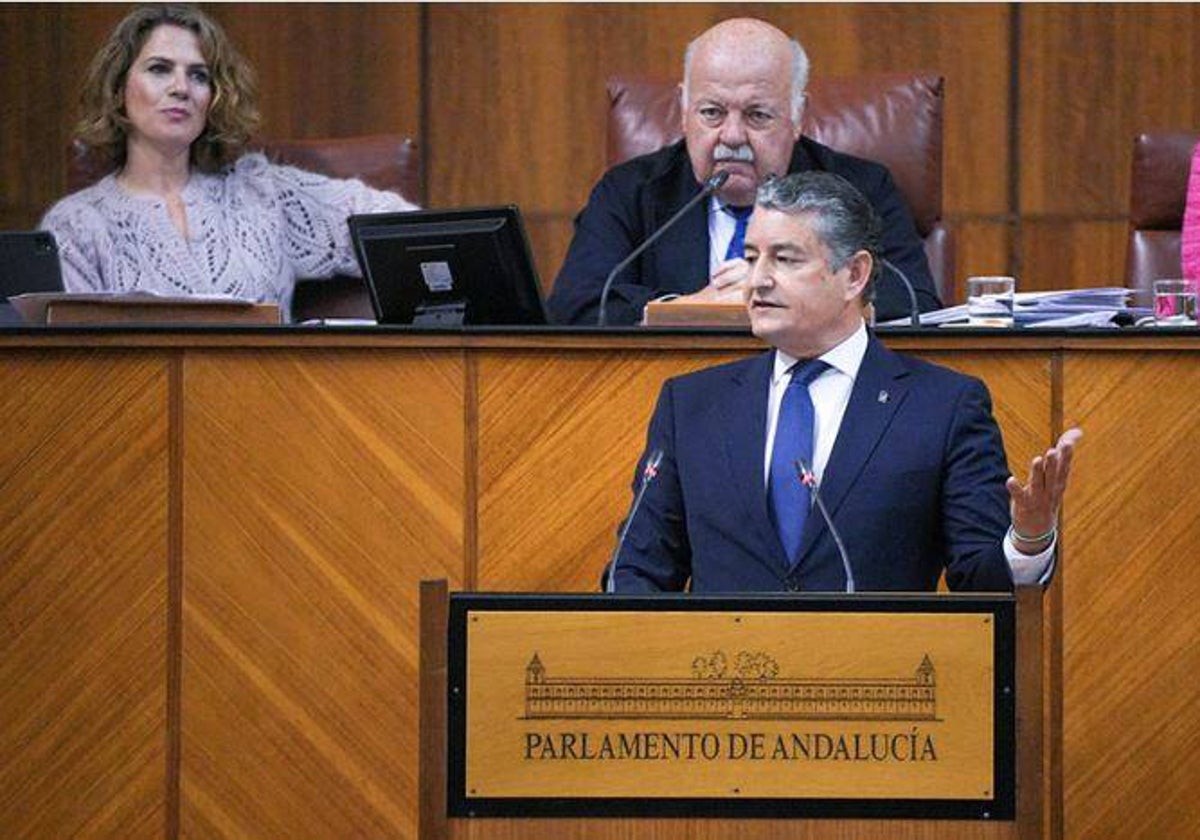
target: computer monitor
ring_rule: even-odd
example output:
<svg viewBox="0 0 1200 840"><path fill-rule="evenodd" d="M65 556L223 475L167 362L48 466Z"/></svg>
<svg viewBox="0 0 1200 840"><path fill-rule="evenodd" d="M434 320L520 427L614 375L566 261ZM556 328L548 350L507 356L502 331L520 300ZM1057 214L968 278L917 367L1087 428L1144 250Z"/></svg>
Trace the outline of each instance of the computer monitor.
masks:
<svg viewBox="0 0 1200 840"><path fill-rule="evenodd" d="M377 318L380 324L411 324L416 326L509 325L533 325L546 323L541 290L517 207L513 206L356 215L349 218L351 236Z"/></svg>

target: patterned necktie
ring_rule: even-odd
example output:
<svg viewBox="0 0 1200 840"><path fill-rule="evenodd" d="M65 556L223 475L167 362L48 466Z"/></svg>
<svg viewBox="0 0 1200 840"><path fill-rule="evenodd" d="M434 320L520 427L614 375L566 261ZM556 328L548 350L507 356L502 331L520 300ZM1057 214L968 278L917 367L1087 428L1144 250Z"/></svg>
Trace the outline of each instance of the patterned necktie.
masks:
<svg viewBox="0 0 1200 840"><path fill-rule="evenodd" d="M730 242L725 255L725 260L738 259L744 257L744 242L749 218L753 210L753 206L739 207L725 204L721 209L735 219L735 229L733 237Z"/></svg>
<svg viewBox="0 0 1200 840"><path fill-rule="evenodd" d="M801 540L811 503L809 488L800 479L797 463L801 460L812 468L814 439L814 408L807 386L830 366L824 361L814 359L798 362L792 369L792 376L781 403L777 422L769 476L769 508L774 524L791 566L795 565Z"/></svg>

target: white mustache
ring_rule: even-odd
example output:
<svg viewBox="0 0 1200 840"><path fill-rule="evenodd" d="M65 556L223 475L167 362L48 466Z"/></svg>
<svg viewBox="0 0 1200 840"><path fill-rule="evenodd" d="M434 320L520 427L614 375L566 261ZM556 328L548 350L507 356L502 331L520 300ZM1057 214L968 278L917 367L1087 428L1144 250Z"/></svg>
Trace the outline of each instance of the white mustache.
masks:
<svg viewBox="0 0 1200 840"><path fill-rule="evenodd" d="M713 154L714 162L732 161L737 162L753 163L755 158L752 147L748 144L743 144L736 147L731 147L719 142L715 148Z"/></svg>

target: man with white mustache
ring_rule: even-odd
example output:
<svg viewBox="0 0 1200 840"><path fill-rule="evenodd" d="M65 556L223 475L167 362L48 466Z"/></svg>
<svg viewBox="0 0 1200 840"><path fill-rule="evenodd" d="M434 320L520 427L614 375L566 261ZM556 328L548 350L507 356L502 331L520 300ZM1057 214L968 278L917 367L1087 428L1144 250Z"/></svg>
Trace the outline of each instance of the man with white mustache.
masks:
<svg viewBox="0 0 1200 840"><path fill-rule="evenodd" d="M713 174L724 171L729 176L717 193L681 218L649 251L616 278L607 304L607 322L614 325L639 323L646 303L667 296L694 295L697 300L739 301L749 272L741 250L757 187L769 176L812 170L830 171L843 177L864 193L884 222L883 256L903 270L913 283L922 312L941 307L912 217L885 166L834 151L800 134L809 62L800 44L761 20L740 18L723 21L697 38L686 49L681 90L683 141L624 163L607 172L576 219L575 235L548 301L551 317L559 323L596 323L603 284L609 272L687 203ZM880 321L909 313L908 292L892 277L880 285L875 307Z"/></svg>

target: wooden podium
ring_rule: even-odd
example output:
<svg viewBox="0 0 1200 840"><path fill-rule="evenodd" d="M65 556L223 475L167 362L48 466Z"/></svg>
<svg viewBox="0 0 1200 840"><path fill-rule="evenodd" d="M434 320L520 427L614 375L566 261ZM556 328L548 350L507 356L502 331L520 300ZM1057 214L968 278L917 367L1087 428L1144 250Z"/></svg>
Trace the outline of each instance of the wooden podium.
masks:
<svg viewBox="0 0 1200 840"><path fill-rule="evenodd" d="M420 838L552 838L740 838L888 838L1031 838L1041 836L1043 819L1042 674L1042 592L1032 587L1011 595L738 596L734 597L448 594L444 581L423 582L421 596Z"/></svg>

